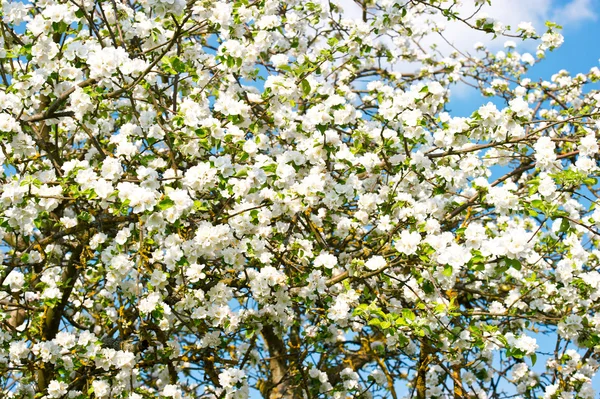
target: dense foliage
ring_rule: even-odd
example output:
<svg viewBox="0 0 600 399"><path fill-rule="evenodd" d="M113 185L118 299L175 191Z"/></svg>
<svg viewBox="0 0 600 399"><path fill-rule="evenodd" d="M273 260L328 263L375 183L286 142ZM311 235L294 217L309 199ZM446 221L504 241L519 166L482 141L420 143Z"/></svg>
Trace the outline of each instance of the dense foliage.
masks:
<svg viewBox="0 0 600 399"><path fill-rule="evenodd" d="M473 0L474 8L454 0L303 1L121 0L2 0L0 49L0 164L0 233L3 238L0 277L0 396L10 398L243 398L260 395L266 398L384 397L445 398L594 398L592 383L600 355L600 253L597 249L600 210L596 210L600 95L592 84L600 79L600 68L575 76L561 70L549 82L526 79L526 71L564 40L554 24L538 34L529 22L511 28L472 11L487 1ZM503 51L453 49L444 40L444 23L466 24L470 29L509 39ZM472 84L491 100L466 118L450 114L449 89Z"/></svg>

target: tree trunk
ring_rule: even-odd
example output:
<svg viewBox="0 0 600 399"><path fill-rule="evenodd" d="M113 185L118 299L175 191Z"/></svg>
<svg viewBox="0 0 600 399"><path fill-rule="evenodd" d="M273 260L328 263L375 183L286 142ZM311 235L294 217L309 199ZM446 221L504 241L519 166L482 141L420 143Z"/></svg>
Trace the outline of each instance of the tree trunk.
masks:
<svg viewBox="0 0 600 399"><path fill-rule="evenodd" d="M415 387L416 391L416 395L417 399L425 399L427 386L426 385L426 375L431 358L431 349L423 337L421 340L421 345L419 357L419 361L417 367L417 374Z"/></svg>
<svg viewBox="0 0 600 399"><path fill-rule="evenodd" d="M296 395L290 385L290 375L287 362L287 353L284 341L276 333L271 325L265 325L262 329L262 335L267 345L269 353L269 362L270 376L269 381L264 384L261 390L263 397L270 399L294 399L301 396Z"/></svg>
<svg viewBox="0 0 600 399"><path fill-rule="evenodd" d="M464 397L461 376L461 370L460 363L457 363L452 365L452 376L454 387L454 399L461 399Z"/></svg>

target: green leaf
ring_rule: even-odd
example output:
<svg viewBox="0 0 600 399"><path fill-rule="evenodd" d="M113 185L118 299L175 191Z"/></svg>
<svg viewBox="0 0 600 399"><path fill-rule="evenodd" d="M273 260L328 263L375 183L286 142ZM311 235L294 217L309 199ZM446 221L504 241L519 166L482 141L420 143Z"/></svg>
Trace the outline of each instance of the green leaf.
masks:
<svg viewBox="0 0 600 399"><path fill-rule="evenodd" d="M583 180L584 184L585 184L589 186L595 186L598 182L599 181L595 178L591 177L587 178L586 178Z"/></svg>
<svg viewBox="0 0 600 399"><path fill-rule="evenodd" d="M372 318L368 323L369 326L379 326L381 324L381 320L380 320L376 318Z"/></svg>
<svg viewBox="0 0 600 399"><path fill-rule="evenodd" d="M277 164L268 164L270 165L265 165L260 168L266 172L271 173L275 173L276 170L278 166Z"/></svg>
<svg viewBox="0 0 600 399"><path fill-rule="evenodd" d="M199 200L195 200L193 206L194 210L199 211L207 211L208 209L208 207L207 206L203 204L203 202Z"/></svg>
<svg viewBox="0 0 600 399"><path fill-rule="evenodd" d="M422 287L423 291L427 294L429 294L433 293L435 289L433 285L434 284L427 280L422 282Z"/></svg>
<svg viewBox="0 0 600 399"><path fill-rule="evenodd" d="M185 63L178 57L176 56L171 59L171 65L174 70L180 73L185 72L186 68L186 67Z"/></svg>
<svg viewBox="0 0 600 399"><path fill-rule="evenodd" d="M311 87L309 82L305 79L304 78L301 82L301 85L302 91L305 96L309 95L311 91Z"/></svg>
<svg viewBox="0 0 600 399"><path fill-rule="evenodd" d="M402 315L404 319L409 321L413 321L417 318L416 317L413 311L410 309L405 308L405 309L402 310Z"/></svg>
<svg viewBox="0 0 600 399"><path fill-rule="evenodd" d="M444 268L443 275L447 277L448 277L452 276L453 270L452 266L448 265L445 265Z"/></svg>
<svg viewBox="0 0 600 399"><path fill-rule="evenodd" d="M353 315L359 315L366 312L368 307L368 305L366 304L361 304L355 308L353 312Z"/></svg>
<svg viewBox="0 0 600 399"><path fill-rule="evenodd" d="M79 219L85 222L89 222L90 221L92 217L90 213L85 211L82 211L78 216Z"/></svg>
<svg viewBox="0 0 600 399"><path fill-rule="evenodd" d="M161 211L172 207L175 204L174 201L167 197L163 199L158 203L158 207Z"/></svg>
<svg viewBox="0 0 600 399"><path fill-rule="evenodd" d="M62 21L60 22L54 22L52 23L52 27L55 31L59 33L63 33L67 31L69 26L69 25Z"/></svg>
<svg viewBox="0 0 600 399"><path fill-rule="evenodd" d="M515 259L510 259L506 258L505 261L508 266L513 268L517 270L521 270L522 266L521 262L519 260Z"/></svg>
<svg viewBox="0 0 600 399"><path fill-rule="evenodd" d="M445 311L446 311L446 305L442 304L443 303L438 303L435 308L435 313L441 313Z"/></svg>
<svg viewBox="0 0 600 399"><path fill-rule="evenodd" d="M246 177L248 175L248 171L247 168L243 168L243 169L238 170L234 176L237 177Z"/></svg>
<svg viewBox="0 0 600 399"><path fill-rule="evenodd" d="M195 130L195 132L196 136L200 138L205 138L209 136L209 132L207 129L203 128L199 128Z"/></svg>
<svg viewBox="0 0 600 399"><path fill-rule="evenodd" d="M540 200L541 199L537 199L532 201L531 200L531 204L535 207L539 209L543 209L542 206L543 208L544 201Z"/></svg>
<svg viewBox="0 0 600 399"><path fill-rule="evenodd" d="M558 230L562 233L566 233L570 228L570 223L567 219L563 218L561 223L560 230Z"/></svg>

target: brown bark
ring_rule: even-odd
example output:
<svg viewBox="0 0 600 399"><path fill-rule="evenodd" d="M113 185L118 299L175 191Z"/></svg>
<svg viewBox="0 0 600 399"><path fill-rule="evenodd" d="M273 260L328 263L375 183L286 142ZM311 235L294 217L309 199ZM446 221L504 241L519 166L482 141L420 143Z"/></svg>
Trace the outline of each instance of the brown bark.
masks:
<svg viewBox="0 0 600 399"><path fill-rule="evenodd" d="M18 302L12 303L8 299L0 301L0 305L1 309L10 315L8 319L3 322L3 325L14 331L18 327L22 325L27 315L27 312Z"/></svg>
<svg viewBox="0 0 600 399"><path fill-rule="evenodd" d="M459 363L452 365L452 377L454 384L454 399L462 399L464 396L461 377L461 368Z"/></svg>
<svg viewBox="0 0 600 399"><path fill-rule="evenodd" d="M431 361L431 349L423 337L421 340L421 345L417 370L416 385L415 383L416 395L417 399L425 399L427 386L426 385L426 375L428 368L428 366Z"/></svg>
<svg viewBox="0 0 600 399"><path fill-rule="evenodd" d="M287 353L284 341L276 333L271 325L265 325L262 329L262 335L267 345L269 353L269 364L270 376L269 381L264 384L261 392L265 398L274 399L290 399L298 397L294 393L290 386L290 378L289 371L286 359Z"/></svg>

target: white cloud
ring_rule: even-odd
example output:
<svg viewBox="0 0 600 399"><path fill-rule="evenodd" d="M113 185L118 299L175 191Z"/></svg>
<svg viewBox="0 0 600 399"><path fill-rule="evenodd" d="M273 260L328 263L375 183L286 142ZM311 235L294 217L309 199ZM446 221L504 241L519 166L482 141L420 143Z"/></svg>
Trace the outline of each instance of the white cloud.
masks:
<svg viewBox="0 0 600 399"><path fill-rule="evenodd" d="M585 21L594 21L599 17L595 11L594 8L598 6L598 0L572 0L567 4L555 10L552 19L556 21L557 23L567 25Z"/></svg>
<svg viewBox="0 0 600 399"><path fill-rule="evenodd" d="M543 29L545 20L548 19L552 8L552 0L501 0L499 1L492 1L492 5L484 5L478 14L478 17L485 15L503 23L506 26L510 26L513 32L520 22L531 22L540 33ZM506 39L502 38L494 40L492 35L476 31L459 21L452 21L448 23L444 36L458 48L461 50L471 50L475 42L481 42L494 48L500 48ZM472 0L467 0L462 7L467 15L475 11L475 8ZM476 18L473 18L469 21L474 24Z"/></svg>
<svg viewBox="0 0 600 399"><path fill-rule="evenodd" d="M520 22L531 22L539 34L546 32L545 22L549 20L566 28L584 22L596 20L597 16L595 9L599 4L600 0L572 0L566 1L562 0L493 0L491 5L486 4L480 9L479 16L484 14L501 22L506 26L510 26L514 32ZM474 43L479 41L495 49L501 48L505 40L504 38L493 39L492 35L487 35L481 32L475 32L469 27L459 21L447 22L447 28L443 36L461 50L471 50ZM461 8L466 16L475 11L474 0L465 0ZM524 47L531 49L535 46L531 44ZM475 17L470 21L474 23Z"/></svg>
<svg viewBox="0 0 600 399"><path fill-rule="evenodd" d="M583 22L596 20L598 16L594 9L600 5L600 0L492 0L491 5L484 4L477 15L479 17L486 15L511 27L514 32L519 22L531 22L540 35L545 32L545 22L549 20L558 23L566 28ZM445 27L443 33L445 38L460 50L465 51L471 51L475 42L481 42L489 46L493 49L500 49L506 39L501 37L494 40L492 35L476 31L460 21L448 21L439 14L431 19L438 24L442 23ZM344 11L343 18L356 19L362 19L362 11L359 5L353 0L338 0ZM454 7L462 16L470 16L476 11L475 0L463 0L459 7ZM436 43L443 52L451 51L451 47L438 37L432 36L425 44L431 44ZM535 43L523 46L529 50L535 47ZM474 25L477 18L473 17L468 21Z"/></svg>
<svg viewBox="0 0 600 399"><path fill-rule="evenodd" d="M597 14L593 8L599 5L600 0L492 0L492 5L484 5L478 15L484 14L501 22L506 26L510 26L513 32L520 22L531 22L539 35L546 32L545 21L551 21L563 26L567 32L570 27L581 25L586 22L597 20ZM481 32L477 32L460 21L450 21L444 33L444 37L454 45L460 51L473 52L473 45L477 42L482 42L489 48L493 50L501 50L507 38L501 37L494 39L492 35ZM477 90L463 84L454 86L453 93L457 98L466 98L476 94ZM530 40L523 42L517 38L516 42L520 52L535 52L538 42ZM465 11L474 11L473 0L465 0L463 7ZM451 47L444 43L439 47L446 51L451 51ZM475 22L475 17L471 22Z"/></svg>

